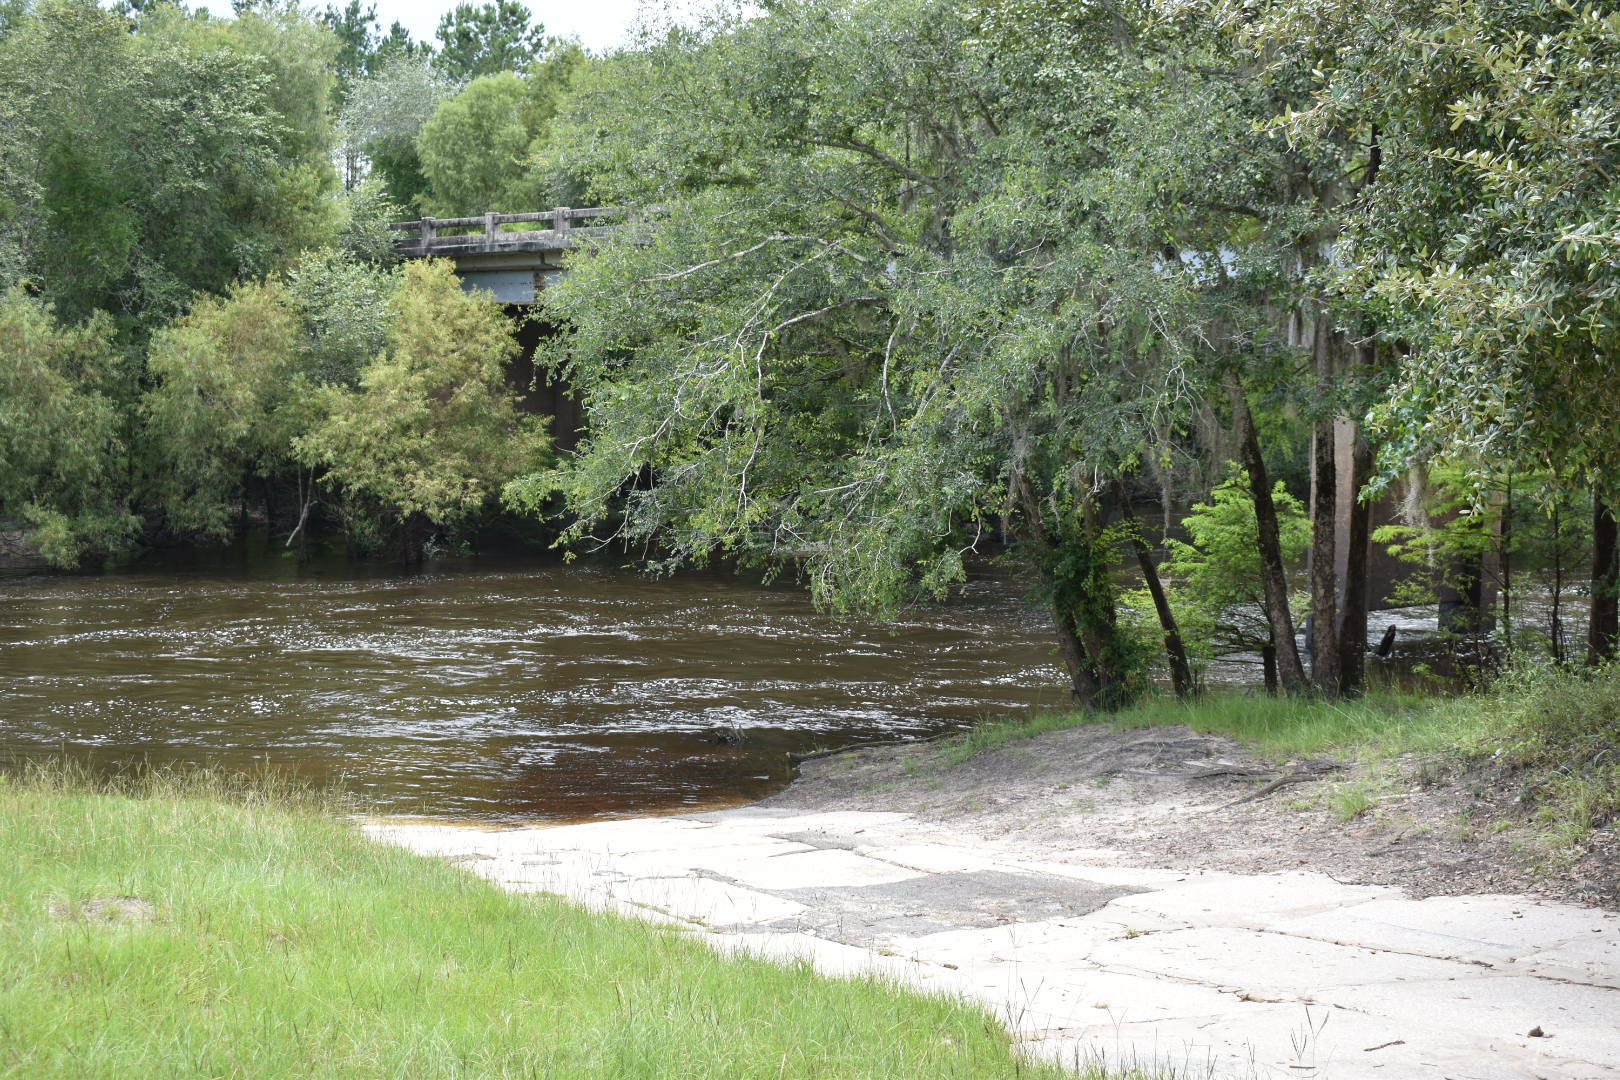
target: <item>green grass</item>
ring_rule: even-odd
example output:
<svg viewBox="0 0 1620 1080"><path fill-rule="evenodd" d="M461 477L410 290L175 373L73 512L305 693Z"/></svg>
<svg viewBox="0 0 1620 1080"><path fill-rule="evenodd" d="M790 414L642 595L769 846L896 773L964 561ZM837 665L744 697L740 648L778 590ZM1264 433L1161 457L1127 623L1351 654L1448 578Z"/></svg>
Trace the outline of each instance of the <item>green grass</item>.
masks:
<svg viewBox="0 0 1620 1080"><path fill-rule="evenodd" d="M1572 857L1595 829L1620 820L1620 661L1597 670L1580 669L1564 672L1525 670L1510 673L1492 694L1441 702L1436 709L1473 734L1464 747L1512 774L1521 786L1524 803L1533 807L1544 838L1557 856Z"/></svg>
<svg viewBox="0 0 1620 1080"><path fill-rule="evenodd" d="M1124 729L1185 725L1198 732L1226 736L1247 744L1259 756L1276 760L1316 755L1376 760L1411 753L1439 755L1463 766L1472 764L1522 788L1547 848L1570 854L1597 829L1620 818L1620 663L1598 670L1516 670L1483 693L1425 697L1384 692L1349 702L1238 692L1212 693L1188 702L1156 697L1117 713L1046 712L1022 720L986 722L943 745L940 761L949 768L986 751L1048 732L1092 724ZM1334 810L1344 821L1370 813L1378 804L1372 790L1347 788L1334 795Z"/></svg>
<svg viewBox="0 0 1620 1080"><path fill-rule="evenodd" d="M1440 748L1457 743L1465 717L1441 714L1423 699L1401 696L1384 696L1353 701L1329 702L1254 693L1216 692L1188 702L1156 697L1115 714L1087 714L1077 711L1040 712L1022 720L986 722L949 741L942 749L942 761L953 766L987 750L1046 733L1095 723L1130 730L1183 724L1198 732L1224 735L1248 744L1262 756L1284 758L1354 747L1387 747L1395 750Z"/></svg>
<svg viewBox="0 0 1620 1080"><path fill-rule="evenodd" d="M982 722L940 744L940 761L947 766L958 765L981 753L1020 740L1030 739L1047 732L1071 728L1092 722L1084 713L1048 711L1035 713L1028 717L1016 720L994 720Z"/></svg>
<svg viewBox="0 0 1620 1080"><path fill-rule="evenodd" d="M1377 806L1377 798L1366 783L1344 785L1335 792L1332 799L1335 814L1341 822L1347 822L1367 814Z"/></svg>
<svg viewBox="0 0 1620 1080"><path fill-rule="evenodd" d="M549 897L512 895L446 864L368 841L322 795L270 783L162 775L104 790L58 772L0 780L0 943L0 1076L38 1078L519 1078L975 1078L1059 1075L1017 1059L1000 1024L986 1012L947 999L907 994L876 980L828 980L797 966L719 955L700 943L640 921L590 914Z"/></svg>
<svg viewBox="0 0 1620 1080"><path fill-rule="evenodd" d="M1311 755L1351 747L1387 747L1407 749L1449 744L1456 734L1442 729L1449 727L1424 701L1408 697L1386 696L1334 702L1261 694L1213 693L1189 704L1160 698L1146 702L1106 720L1120 728L1139 728L1181 723L1201 733L1225 735L1248 744L1263 756L1281 758Z"/></svg>

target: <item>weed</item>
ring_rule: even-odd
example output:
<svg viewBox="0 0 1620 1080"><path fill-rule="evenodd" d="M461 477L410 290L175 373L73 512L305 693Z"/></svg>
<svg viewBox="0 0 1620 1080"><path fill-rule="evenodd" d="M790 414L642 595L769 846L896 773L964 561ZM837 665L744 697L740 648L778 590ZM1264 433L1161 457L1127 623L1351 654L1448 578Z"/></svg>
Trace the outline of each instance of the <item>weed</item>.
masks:
<svg viewBox="0 0 1620 1080"><path fill-rule="evenodd" d="M1335 816L1342 822L1348 822L1368 814L1377 804L1377 799L1365 784L1345 785L1335 792L1332 799Z"/></svg>

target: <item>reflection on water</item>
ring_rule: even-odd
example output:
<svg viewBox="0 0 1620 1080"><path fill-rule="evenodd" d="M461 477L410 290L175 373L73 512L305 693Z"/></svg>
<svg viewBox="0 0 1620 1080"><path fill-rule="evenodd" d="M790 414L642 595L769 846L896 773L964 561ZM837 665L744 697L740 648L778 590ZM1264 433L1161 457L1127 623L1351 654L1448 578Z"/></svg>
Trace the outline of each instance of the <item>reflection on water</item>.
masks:
<svg viewBox="0 0 1620 1080"><path fill-rule="evenodd" d="M337 564L299 572L283 560L209 569L136 571L102 577L0 578L0 762L67 753L102 768L142 761L208 762L234 768L268 761L321 781L343 773L347 787L383 810L465 818L515 819L648 812L753 799L789 780L788 753L872 738L916 736L1033 705L1062 703L1061 683L1044 623L1007 583L976 581L964 600L884 625L836 620L816 613L796 588L764 588L724 574L652 579L632 571L541 563L436 565L425 574L390 576ZM749 733L744 746L707 741L731 725Z"/></svg>

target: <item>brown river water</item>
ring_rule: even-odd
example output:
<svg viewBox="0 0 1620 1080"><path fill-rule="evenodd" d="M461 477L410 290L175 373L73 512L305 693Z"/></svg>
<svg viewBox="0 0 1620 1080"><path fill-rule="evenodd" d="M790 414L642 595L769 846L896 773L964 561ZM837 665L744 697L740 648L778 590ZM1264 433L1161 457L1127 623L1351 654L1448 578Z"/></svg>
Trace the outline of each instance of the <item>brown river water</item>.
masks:
<svg viewBox="0 0 1620 1080"><path fill-rule="evenodd" d="M576 819L735 804L763 797L792 779L791 754L867 740L922 737L982 719L1065 701L1046 623L1010 581L975 579L963 599L885 624L837 619L815 611L802 591L717 573L654 579L632 570L541 562L441 562L416 575L331 562L302 570L272 558L185 568L170 565L101 575L0 578L0 767L64 755L101 771L166 763L204 763L233 769L271 765L321 783L337 780L377 813L488 820ZM732 727L747 734L740 746L713 741Z"/></svg>

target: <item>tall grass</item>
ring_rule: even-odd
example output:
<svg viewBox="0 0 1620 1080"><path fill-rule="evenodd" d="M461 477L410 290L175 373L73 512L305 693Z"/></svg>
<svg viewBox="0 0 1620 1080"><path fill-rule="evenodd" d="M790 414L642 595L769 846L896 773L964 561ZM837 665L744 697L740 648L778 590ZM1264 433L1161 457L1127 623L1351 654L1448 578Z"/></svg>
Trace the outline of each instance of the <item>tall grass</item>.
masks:
<svg viewBox="0 0 1620 1080"><path fill-rule="evenodd" d="M1018 1061L1002 1028L988 1013L951 1000L907 994L876 980L827 980L803 967L721 956L695 941L639 921L589 914L550 897L510 895L449 865L369 841L330 811L329 796L276 781L170 773L97 785L64 770L0 779L0 1028L0 1076L36 1078L498 1078L975 1078L1058 1075L1055 1069Z"/></svg>
<svg viewBox="0 0 1620 1080"><path fill-rule="evenodd" d="M1326 701L1311 698L1257 693L1215 693L1187 702L1156 698L1111 717L1096 718L1119 728L1139 728L1183 723L1199 733L1224 735L1246 743L1263 756L1282 758L1353 748L1397 751L1451 746L1459 739L1462 717L1441 715L1427 699L1389 693L1352 700Z"/></svg>
<svg viewBox="0 0 1620 1080"><path fill-rule="evenodd" d="M1042 712L1025 719L986 722L953 739L942 750L946 764L958 764L985 750L1052 731L1094 724L1130 730L1183 724L1200 733L1224 735L1246 743L1262 756L1289 757L1352 747L1386 747L1394 750L1450 746L1458 740L1462 715L1442 715L1421 699L1389 695L1352 701L1326 702L1306 698L1232 692L1209 694L1187 702L1157 697L1116 713L1085 713L1077 710Z"/></svg>
<svg viewBox="0 0 1620 1080"><path fill-rule="evenodd" d="M1594 669L1523 668L1510 672L1490 694L1440 703L1435 709L1470 736L1461 747L1477 756L1488 756L1498 770L1513 772L1520 781L1525 802L1533 807L1553 845L1572 853L1595 829L1620 820L1620 662Z"/></svg>

